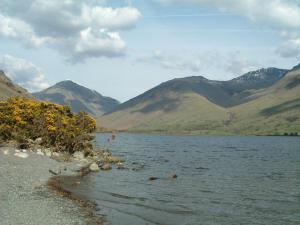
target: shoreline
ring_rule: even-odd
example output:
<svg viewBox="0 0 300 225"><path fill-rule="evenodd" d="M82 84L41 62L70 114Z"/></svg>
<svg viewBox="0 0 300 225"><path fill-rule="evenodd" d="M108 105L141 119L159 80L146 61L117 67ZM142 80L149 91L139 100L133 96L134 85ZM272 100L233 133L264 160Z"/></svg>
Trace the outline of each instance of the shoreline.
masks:
<svg viewBox="0 0 300 225"><path fill-rule="evenodd" d="M96 203L90 200L84 198L75 194L69 190L65 189L63 185L64 179L69 178L74 179L82 177L82 175L70 175L68 176L54 176L50 178L47 182L47 186L52 190L59 196L66 199L70 200L81 207L82 211L86 214L87 219L86 224L89 225L104 225L105 220L101 217L96 214L95 212L97 205ZM88 175L90 173L83 175L84 176Z"/></svg>
<svg viewBox="0 0 300 225"><path fill-rule="evenodd" d="M95 203L76 195L63 187L63 179L76 179L90 174L88 161L84 163L79 161L65 162L60 162L45 155L41 155L31 151L20 151L13 146L5 145L0 145L0 170L2 171L0 175L0 191L0 214L3 225L8 225L12 224L17 225L33 225L40 224L71 225L75 224L82 225L86 224L90 225L94 224L99 225L103 225L105 221L101 216L96 215L95 211L96 207Z"/></svg>
<svg viewBox="0 0 300 225"><path fill-rule="evenodd" d="M207 133L187 132L174 132L154 131L125 131L121 130L123 131L97 131L94 133L103 134L109 134L113 133L118 134L126 133L131 134L152 135L167 136L195 136L210 137L208 136L215 137L230 137L234 136L245 137L300 137L300 135L290 135L270 134L247 134L229 133L223 132L225 133L219 132L213 133Z"/></svg>

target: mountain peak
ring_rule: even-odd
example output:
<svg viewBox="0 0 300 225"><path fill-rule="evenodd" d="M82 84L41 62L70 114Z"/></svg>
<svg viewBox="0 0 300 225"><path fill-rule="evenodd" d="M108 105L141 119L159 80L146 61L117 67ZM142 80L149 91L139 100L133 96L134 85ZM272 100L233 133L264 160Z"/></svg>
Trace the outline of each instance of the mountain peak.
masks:
<svg viewBox="0 0 300 225"><path fill-rule="evenodd" d="M66 80L57 83L43 91L34 94L35 97L41 100L45 100L64 105L69 105L74 112L85 111L90 114L94 116L99 116L114 109L119 103L117 100L107 97L103 96L96 91L80 85L70 80Z"/></svg>
<svg viewBox="0 0 300 225"><path fill-rule="evenodd" d="M289 70L284 69L280 69L272 67L268 67L270 68L263 68L253 71L251 71L241 76L234 79L233 80L245 81L246 80L264 80L275 79L279 79L283 77L287 72Z"/></svg>
<svg viewBox="0 0 300 225"><path fill-rule="evenodd" d="M66 87L75 86L82 86L76 83L71 80L63 80L65 81L61 81L55 84L54 86Z"/></svg>

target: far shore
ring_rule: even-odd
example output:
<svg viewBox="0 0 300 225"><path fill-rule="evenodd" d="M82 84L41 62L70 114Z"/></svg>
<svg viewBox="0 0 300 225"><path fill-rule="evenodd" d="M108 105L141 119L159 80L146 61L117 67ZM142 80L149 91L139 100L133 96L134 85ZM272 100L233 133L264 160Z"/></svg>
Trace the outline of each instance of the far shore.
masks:
<svg viewBox="0 0 300 225"><path fill-rule="evenodd" d="M290 133L276 134L257 134L231 133L227 132L209 131L171 131L173 132L167 131L141 131L121 130L105 130L101 131L97 131L94 133L105 134L109 134L113 133L116 134L120 133L139 134L160 135L166 135L175 136L179 135L188 136L257 136L268 137L272 136L277 137L300 137L300 133L297 133L297 135L290 135Z"/></svg>

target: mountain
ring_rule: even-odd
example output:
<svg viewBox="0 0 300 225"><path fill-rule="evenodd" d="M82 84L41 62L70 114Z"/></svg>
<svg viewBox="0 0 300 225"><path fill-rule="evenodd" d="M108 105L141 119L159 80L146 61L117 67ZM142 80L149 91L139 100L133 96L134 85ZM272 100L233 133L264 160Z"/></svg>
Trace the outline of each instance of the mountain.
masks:
<svg viewBox="0 0 300 225"><path fill-rule="evenodd" d="M1 69L0 72L0 100L4 100L8 98L13 96L17 96L32 97L25 89L13 83L5 74Z"/></svg>
<svg viewBox="0 0 300 225"><path fill-rule="evenodd" d="M253 100L243 104L230 108L231 112L234 116L234 119L230 126L231 130L236 133L265 134L278 134L294 132L300 132L300 66L298 66L289 71L283 78L273 85L265 89L253 93Z"/></svg>
<svg viewBox="0 0 300 225"><path fill-rule="evenodd" d="M74 112L85 111L90 114L96 117L108 112L112 111L119 103L118 101L112 98L106 97L93 90L87 88L68 80L69 81L63 81L58 83L53 86L46 89L40 92L34 93L32 95L38 99L53 102L59 104L65 105L69 105Z"/></svg>
<svg viewBox="0 0 300 225"><path fill-rule="evenodd" d="M137 131L179 132L222 133L244 133L251 134L267 132L264 128L264 120L270 120L274 126L278 126L278 131L286 131L285 125L286 118L281 115L288 115L289 108L281 113L273 115L263 114L272 111L272 107L288 107L291 105L298 104L294 96L300 96L298 83L299 81L298 70L294 69L290 71L276 68L267 68L247 73L237 78L227 81L219 81L209 80L203 77L190 77L171 80L164 83L118 106L113 112L106 114L98 120L100 125L111 129ZM293 114L291 120L298 121L298 117ZM295 110L299 112L299 109L295 106ZM289 106L280 106L285 103ZM271 125L268 132L272 131ZM278 122L274 123L277 117Z"/></svg>

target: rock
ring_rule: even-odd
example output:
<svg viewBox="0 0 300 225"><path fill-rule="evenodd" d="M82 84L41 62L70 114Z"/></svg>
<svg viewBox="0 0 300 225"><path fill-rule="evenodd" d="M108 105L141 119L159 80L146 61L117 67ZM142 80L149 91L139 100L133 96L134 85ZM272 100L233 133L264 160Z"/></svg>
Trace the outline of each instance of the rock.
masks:
<svg viewBox="0 0 300 225"><path fill-rule="evenodd" d="M36 138L34 142L35 144L40 145L42 142L42 138L40 137L41 138Z"/></svg>
<svg viewBox="0 0 300 225"><path fill-rule="evenodd" d="M21 152L16 152L14 155L21 158L28 158L29 155L27 153Z"/></svg>
<svg viewBox="0 0 300 225"><path fill-rule="evenodd" d="M41 149L37 149L36 152L36 154L40 155L44 155L44 154Z"/></svg>
<svg viewBox="0 0 300 225"><path fill-rule="evenodd" d="M27 139L27 141L26 139L27 143L32 144L35 142L31 139Z"/></svg>
<svg viewBox="0 0 300 225"><path fill-rule="evenodd" d="M104 164L101 168L103 170L111 170L111 165L108 163Z"/></svg>
<svg viewBox="0 0 300 225"><path fill-rule="evenodd" d="M29 149L30 147L30 143L26 142L22 143L19 143L19 148L24 149Z"/></svg>
<svg viewBox="0 0 300 225"><path fill-rule="evenodd" d="M73 157L77 160L81 160L85 159L84 152L76 151L73 155Z"/></svg>
<svg viewBox="0 0 300 225"><path fill-rule="evenodd" d="M16 153L20 153L20 150L16 149L15 151Z"/></svg>
<svg viewBox="0 0 300 225"><path fill-rule="evenodd" d="M157 180L159 178L152 176L150 177L149 178L150 181Z"/></svg>
<svg viewBox="0 0 300 225"><path fill-rule="evenodd" d="M51 157L52 153L50 149L48 148L44 150L45 155L49 157Z"/></svg>
<svg viewBox="0 0 300 225"><path fill-rule="evenodd" d="M54 157L59 157L61 155L57 152L53 152L52 155Z"/></svg>
<svg viewBox="0 0 300 225"><path fill-rule="evenodd" d="M178 177L177 174L175 174L171 176L173 177L171 178L176 179Z"/></svg>
<svg viewBox="0 0 300 225"><path fill-rule="evenodd" d="M26 153L28 151L24 149L20 150L24 153Z"/></svg>
<svg viewBox="0 0 300 225"><path fill-rule="evenodd" d="M111 155L111 153L109 152L103 152L103 156L106 157L112 156Z"/></svg>
<svg viewBox="0 0 300 225"><path fill-rule="evenodd" d="M3 151L4 156L5 155L8 155L9 154L9 150L7 149Z"/></svg>
<svg viewBox="0 0 300 225"><path fill-rule="evenodd" d="M60 171L58 172L54 171L50 169L48 170L51 174L56 175L57 175L61 173Z"/></svg>
<svg viewBox="0 0 300 225"><path fill-rule="evenodd" d="M89 170L93 172L95 172L99 171L99 167L96 163L92 163L89 167Z"/></svg>
<svg viewBox="0 0 300 225"><path fill-rule="evenodd" d="M125 169L124 164L120 162L115 165L117 165L117 169Z"/></svg>

